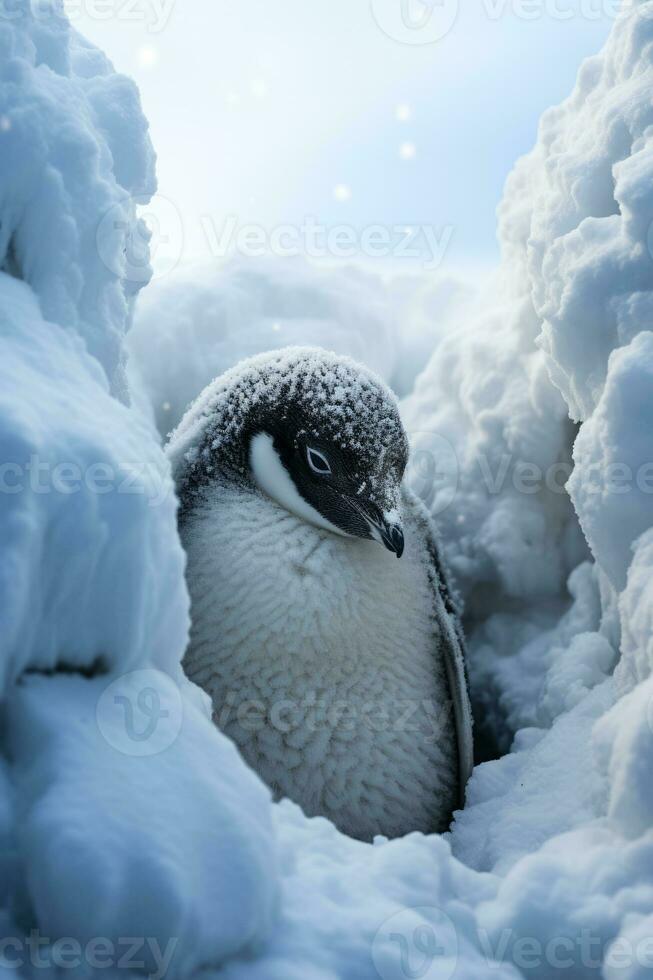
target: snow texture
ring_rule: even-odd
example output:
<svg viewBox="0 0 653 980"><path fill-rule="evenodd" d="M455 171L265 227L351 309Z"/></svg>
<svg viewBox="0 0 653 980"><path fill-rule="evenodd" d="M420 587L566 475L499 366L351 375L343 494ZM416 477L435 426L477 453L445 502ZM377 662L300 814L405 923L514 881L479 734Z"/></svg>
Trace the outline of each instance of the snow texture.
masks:
<svg viewBox="0 0 653 980"><path fill-rule="evenodd" d="M350 356L381 376L400 396L407 394L451 316L471 302L475 291L452 277L433 278L416 274L385 278L355 266L321 268L300 257L293 259L266 258L259 260L234 257L221 263L183 267L167 277L155 280L142 294L128 340L130 355L129 368L134 389L143 388L152 406L160 433L165 436L178 424L185 411L208 383L243 359L263 351L301 344L319 346Z"/></svg>
<svg viewBox="0 0 653 980"><path fill-rule="evenodd" d="M453 449L443 481L412 481L439 522L466 604L472 680L486 754L507 753L476 766L465 807L447 837L408 836L394 842L357 843L285 802L275 806L228 742L206 722L202 696L178 675L187 631L187 603L169 474L152 428L124 405L122 342L136 286L125 263L126 239L138 235L132 195L152 193L152 153L135 91L53 11L3 21L0 30L0 311L1 570L0 575L0 930L17 941L35 927L50 938L130 935L177 941L167 975L184 978L194 973L244 980L399 980L409 967L437 980L566 976L635 980L651 975L653 887L653 690L651 632L653 544L644 470L650 464L653 156L653 2L634 4L617 20L604 50L582 66L571 98L543 116L536 149L518 163L507 184L498 227L503 251L503 295L484 317L459 326L435 351L404 411L426 455L434 436ZM54 465L99 462L131 476L143 493L98 493L83 480L74 494L54 488ZM123 708L138 709L140 696L179 724L169 744L129 739ZM206 379L199 370L168 394L155 344L149 392L181 409ZM210 348L210 324L193 333L192 358ZM37 487L24 467L34 453L46 464ZM118 236L94 247L106 214ZM163 499L148 507L154 488Z"/></svg>
<svg viewBox="0 0 653 980"><path fill-rule="evenodd" d="M278 888L268 792L209 721L203 695L182 679L180 665L188 633L188 599L183 580L183 554L176 531L176 506L168 467L150 424L123 403L121 339L129 324L131 285L101 259L94 240L108 213L122 231L116 254L121 254L135 225L133 194L153 190L151 147L133 83L114 74L105 58L70 31L63 15L42 5L32 14L27 6L1 25L0 215L3 269L0 273L0 623L0 914L3 975L15 976L16 947L29 968L26 940L37 929L54 976L53 943L66 937L118 944L125 935L151 938L141 969L156 972L152 948L166 951L172 939L177 976L238 953L268 933L276 905ZM150 721L160 734L143 741Z"/></svg>
<svg viewBox="0 0 653 980"><path fill-rule="evenodd" d="M504 260L496 309L443 341L404 407L409 426L449 442L458 469L448 464L434 490L421 492L440 525L465 598L471 675L482 752L512 751L477 768L450 838L454 854L466 864L502 876L496 899L477 908L477 922L496 940L507 929L504 958L522 968L524 976L555 977L565 962L575 977L648 976L653 968L652 943L644 934L653 896L650 780L645 775L653 760L653 732L650 635L651 524L651 355L650 310L653 282L649 227L651 219L650 88L653 78L653 4L636 4L617 21L603 51L582 66L571 98L543 115L536 148L517 165L507 184L498 222ZM524 939L530 943L530 960L517 945Z"/></svg>
<svg viewBox="0 0 653 980"><path fill-rule="evenodd" d="M107 677L90 680L77 676L29 678L16 692L8 704L9 746L16 775L17 807L22 816L17 835L23 873L29 885L29 905L20 916L48 937L73 936L84 945L98 937L145 936L163 952L173 939L174 972L187 976L208 962L220 962L268 932L276 898L275 860L267 789L242 764L233 745L219 734L208 718L184 701L174 680L151 669L125 675L116 688L124 698L141 690L142 674L169 714L167 723L180 722L179 735L157 755L130 755L123 714L106 708ZM144 964L148 973L156 972L157 962L152 958ZM99 710L98 724L90 724Z"/></svg>
<svg viewBox="0 0 653 980"><path fill-rule="evenodd" d="M147 236L135 214L134 199L147 199L155 190L154 157L136 88L128 79L114 73L106 57L72 30L55 0L31 4L20 0L2 20L0 34L0 268L27 282L36 293L44 318L74 329L84 339L90 352L101 362L115 390L125 396L122 340L129 324L132 300L141 282L133 282L127 258L133 239Z"/></svg>

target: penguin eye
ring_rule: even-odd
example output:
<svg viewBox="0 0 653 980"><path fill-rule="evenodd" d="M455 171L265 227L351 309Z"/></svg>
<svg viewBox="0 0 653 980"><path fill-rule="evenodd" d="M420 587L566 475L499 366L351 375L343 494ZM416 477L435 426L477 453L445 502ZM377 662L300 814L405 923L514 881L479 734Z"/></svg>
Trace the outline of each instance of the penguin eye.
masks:
<svg viewBox="0 0 653 980"><path fill-rule="evenodd" d="M321 476L331 475L331 467L325 455L318 450L307 446L307 459L310 469L315 473Z"/></svg>

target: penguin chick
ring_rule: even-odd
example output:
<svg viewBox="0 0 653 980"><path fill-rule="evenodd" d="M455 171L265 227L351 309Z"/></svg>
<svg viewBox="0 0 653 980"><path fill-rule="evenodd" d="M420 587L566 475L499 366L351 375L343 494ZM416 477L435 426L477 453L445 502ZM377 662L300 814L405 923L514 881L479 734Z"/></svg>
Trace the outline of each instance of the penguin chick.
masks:
<svg viewBox="0 0 653 980"><path fill-rule="evenodd" d="M465 678L462 635L445 577L434 529L423 507L402 484L409 448L394 396L375 375L348 359L314 348L291 348L250 358L211 383L191 406L167 444L180 500L180 532L186 552L192 626L184 670L212 698L215 723L236 743L245 759L279 798L288 796L308 814L326 816L343 832L359 839L445 830L462 798L471 766L471 718Z"/></svg>

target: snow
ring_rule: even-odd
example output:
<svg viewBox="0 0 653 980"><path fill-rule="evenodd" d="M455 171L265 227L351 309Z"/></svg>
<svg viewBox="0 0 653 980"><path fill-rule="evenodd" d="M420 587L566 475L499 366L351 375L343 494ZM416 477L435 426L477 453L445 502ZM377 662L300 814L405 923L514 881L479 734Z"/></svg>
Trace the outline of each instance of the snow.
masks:
<svg viewBox="0 0 653 980"><path fill-rule="evenodd" d="M264 351L298 344L320 346L354 358L385 379L399 395L407 394L450 316L472 302L474 291L453 277L432 277L415 274L385 278L356 266L320 268L301 257L250 259L235 256L221 263L184 266L168 276L156 279L143 293L128 341L132 386L144 389L154 410L157 426L164 436L178 424L185 411L208 383L245 358Z"/></svg>
<svg viewBox="0 0 653 980"><path fill-rule="evenodd" d="M653 333L643 330L627 345L619 347L610 355L604 387L594 412L582 428L574 447L574 469L569 488L581 525L598 563L616 590L621 592L625 586L634 541L653 524L653 458L650 435L653 427Z"/></svg>
<svg viewBox="0 0 653 980"><path fill-rule="evenodd" d="M506 188L503 222L514 221L514 203L520 196L532 204L527 261L533 289L533 302L541 322L541 339L551 377L566 399L572 419L588 419L602 393L611 350L628 344L651 319L650 267L650 224L653 217L653 196L649 183L653 109L647 96L651 80L650 44L652 25L648 3L634 3L630 18L616 24L604 53L586 61L580 71L575 91L565 103L543 114L537 150L517 166Z"/></svg>
<svg viewBox="0 0 653 980"><path fill-rule="evenodd" d="M180 676L188 609L168 466L151 423L125 404L124 344L135 294L148 277L134 278L128 250L148 236L136 220L133 197L154 192L153 155L135 89L53 11L4 21L0 29L0 145L0 475L0 622L0 931L20 942L33 927L49 937L151 936L162 955L176 937L168 975L240 978L401 978L406 964L436 978L596 976L634 980L650 975L653 895L653 690L651 628L653 547L648 490L636 477L650 463L651 297L653 2L636 4L617 20L604 50L583 65L571 98L543 115L536 147L509 177L499 217L503 282L479 319L463 317L441 342L438 326L428 338L434 350L403 410L417 447L447 444L457 465L421 491L438 521L466 608L471 678L483 754L450 835L362 843L347 839L324 819L308 819L288 801L275 805L231 745L206 719L204 697ZM168 400L173 422L210 376L256 350L288 302L294 326L278 342L323 343L335 323L333 347L369 359L391 381L400 349L370 280L336 270L249 273L237 264L220 272L149 287L134 346L144 386L159 409ZM170 712L150 751L128 752L126 717L141 704ZM84 478L95 463L108 466L115 479L106 494ZM406 395L426 349L418 345L399 390ZM172 326L183 315L191 326L183 358ZM35 485L25 467L34 458L46 465ZM127 475L139 492L120 492L114 483ZM634 478L627 493L615 492L623 478L627 466Z"/></svg>
<svg viewBox="0 0 653 980"><path fill-rule="evenodd" d="M502 876L497 898L477 909L477 919L496 939L503 928L511 930L505 956L517 964L515 941L566 941L575 977L595 975L604 958L604 976L640 976L653 962L639 946L641 916L650 912L652 897L650 779L652 740L648 584L651 574L648 468L650 461L650 316L651 261L648 238L650 180L645 148L650 109L652 6L643 3L617 22L603 52L582 65L574 93L563 105L544 113L535 150L519 162L507 183L499 218L504 271L495 309L443 341L404 407L410 425L449 439L458 463L456 492L443 480L425 500L440 522L465 600L472 688L486 750L511 753L477 767L451 836L453 854L470 865ZM525 976L553 976L555 962L522 963ZM569 498L559 489L569 475ZM583 948L583 931L594 949Z"/></svg>
<svg viewBox="0 0 653 980"><path fill-rule="evenodd" d="M0 615L3 627L0 685L15 681L25 669L91 668L100 660L104 669L129 668L145 659L173 671L185 643L187 628L187 600L182 583L183 555L174 537L175 500L162 454L154 442L148 425L108 393L106 376L75 333L42 319L35 296L25 284L0 273L1 309L0 401L3 495L0 514L3 560L0 570Z"/></svg>
<svg viewBox="0 0 653 980"><path fill-rule="evenodd" d="M265 956L248 964L231 963L220 975L232 980L263 980L313 977L323 980L350 977L362 980L395 980L403 976L400 939L405 936L409 966L424 969L424 976L471 979L484 975L488 960L477 944L469 904L493 899L498 882L492 876L473 873L451 858L445 839L414 834L390 843L379 839L375 845L360 844L341 835L324 818L305 819L298 808L286 801L274 807L284 878L284 906L275 934L265 948ZM492 974L503 980L515 980L520 974L509 965L492 964ZM424 932L424 948L414 947L411 941L416 927ZM436 938L442 953L429 957L429 942Z"/></svg>
<svg viewBox="0 0 653 980"><path fill-rule="evenodd" d="M0 922L11 947L1 966L11 964L17 943L28 965L26 942L34 929L44 941L54 976L56 939L105 940L116 945L127 934L150 938L143 964L153 972L173 939L176 968L184 975L245 950L268 933L275 911L278 889L269 794L207 717L206 699L182 677L180 665L188 634L188 604L170 472L149 421L124 404L122 337L129 326L134 283L123 280L123 255L136 228L131 193L153 191L152 152L133 83L114 75L105 58L70 31L61 13L39 11L2 23L0 39L4 49L0 104L12 125L1 133L0 216L3 237L0 255L0 539L0 700L3 706L0 757ZM115 227L116 268L105 265L95 247L95 233L109 213Z"/></svg>
<svg viewBox="0 0 653 980"><path fill-rule="evenodd" d="M653 671L653 598L651 594L653 583L650 573L653 562L653 533L649 530L636 541L633 547L633 558L628 573L627 587L621 595L619 601L621 621L623 625L621 643L622 656L615 670L615 680L621 693L627 693L639 682L647 679Z"/></svg>
<svg viewBox="0 0 653 980"><path fill-rule="evenodd" d="M121 676L113 682L110 699L104 698L108 678L86 679L78 676L32 677L17 690L8 707L10 750L17 774L16 794L21 820L18 836L22 875L29 886L30 912L45 937L73 936L84 945L100 935L117 943L122 936L141 935L164 952L172 940L175 969L184 975L241 951L268 930L275 907L277 883L268 791L241 763L234 746L215 729L209 719L181 697L175 681L151 668ZM121 706L115 704L115 692L133 702L141 690L153 691L161 712L169 711L159 726L156 754L137 755L139 745L126 730ZM146 957L146 972L156 972L157 960Z"/></svg>
<svg viewBox="0 0 653 980"><path fill-rule="evenodd" d="M55 0L44 0L33 10L25 3L18 15L5 18L0 31L0 115L7 121L0 134L0 266L27 282L38 296L44 318L75 329L106 370L114 391L125 396L123 338L129 323L133 297L139 286L128 275L127 257L134 239L148 236L135 215L134 196L148 197L155 189L154 156L135 86L125 78L115 75L106 57L72 30Z"/></svg>

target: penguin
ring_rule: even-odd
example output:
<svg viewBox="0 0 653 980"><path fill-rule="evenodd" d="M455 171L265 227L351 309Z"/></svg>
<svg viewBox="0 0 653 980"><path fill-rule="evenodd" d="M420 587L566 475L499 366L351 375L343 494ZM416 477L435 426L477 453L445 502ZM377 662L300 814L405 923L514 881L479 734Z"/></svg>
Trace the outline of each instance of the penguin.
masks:
<svg viewBox="0 0 653 980"><path fill-rule="evenodd" d="M465 786L472 767L471 717L458 604L449 585L435 529L425 508L403 483L409 445L394 395L376 375L348 358L316 348L294 347L250 357L209 384L188 410L166 444L179 498L179 530L187 558L187 582L191 600L190 642L183 663L187 676L211 697L214 721L236 744L244 758L279 799L289 797L309 816L327 817L341 832L360 840L447 831L454 810L463 804Z"/></svg>

